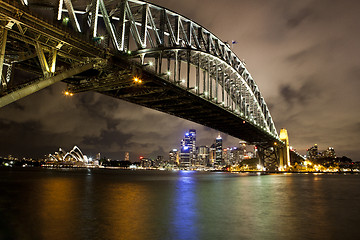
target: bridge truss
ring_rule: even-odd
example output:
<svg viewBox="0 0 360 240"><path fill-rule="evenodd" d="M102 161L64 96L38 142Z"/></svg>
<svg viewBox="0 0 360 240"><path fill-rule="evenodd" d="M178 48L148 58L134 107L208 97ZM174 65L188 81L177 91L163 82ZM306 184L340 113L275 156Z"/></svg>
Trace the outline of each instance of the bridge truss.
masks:
<svg viewBox="0 0 360 240"><path fill-rule="evenodd" d="M68 91L72 93L95 91L197 122L219 130L257 145L270 147L275 142L283 144L279 138L269 110L259 89L245 65L233 51L228 43L222 41L208 30L195 22L175 12L147 2L135 0L52 0L48 1L34 0L0 0L0 44L1 48L0 67L1 76L0 107L8 104L58 81L68 82ZM29 73L32 77L24 82L14 84L14 69L20 69Z"/></svg>

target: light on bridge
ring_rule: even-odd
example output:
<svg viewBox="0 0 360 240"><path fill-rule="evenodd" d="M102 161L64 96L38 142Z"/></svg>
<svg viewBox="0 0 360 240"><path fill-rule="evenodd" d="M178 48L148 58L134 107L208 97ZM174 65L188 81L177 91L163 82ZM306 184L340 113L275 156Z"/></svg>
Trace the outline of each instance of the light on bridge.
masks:
<svg viewBox="0 0 360 240"><path fill-rule="evenodd" d="M140 78L136 77L133 78L133 79L135 83L137 83L141 84L142 82L142 80Z"/></svg>
<svg viewBox="0 0 360 240"><path fill-rule="evenodd" d="M64 17L66 18L63 18L63 23L66 24L68 23L70 19L68 17Z"/></svg>
<svg viewBox="0 0 360 240"><path fill-rule="evenodd" d="M66 96L73 96L74 94L68 91L65 91L64 94Z"/></svg>

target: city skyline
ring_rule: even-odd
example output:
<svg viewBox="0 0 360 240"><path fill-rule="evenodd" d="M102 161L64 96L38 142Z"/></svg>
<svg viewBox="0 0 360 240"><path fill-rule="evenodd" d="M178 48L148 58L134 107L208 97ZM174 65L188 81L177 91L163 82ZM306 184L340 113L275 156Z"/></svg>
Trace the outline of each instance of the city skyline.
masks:
<svg viewBox="0 0 360 240"><path fill-rule="evenodd" d="M57 161L63 161L66 156L75 158L80 157L80 161L97 160L106 160L123 161L138 162L144 159L155 160L159 157L168 162L177 162L180 166L187 167L198 163L203 157L214 166L226 165L226 152L243 149L244 154L240 160L255 158L259 158L256 153L258 147L241 140L236 144L225 146L222 143L222 138L220 132L218 132L217 137L213 136L213 139L208 139L206 143L196 145L196 129L190 129L185 131L184 130L183 138L180 140L178 145L174 146L168 152L164 151L164 155L145 155L140 152L131 155L128 151L121 152L122 156L118 156L114 158L108 158L108 156L104 156L100 151L86 155L84 155L78 146L74 145L71 151L66 152L61 146L52 153L44 153L41 157L25 156L19 156L12 154L4 155L0 157L6 159L31 159L36 160L47 159L49 160L54 159ZM316 144L306 149L306 154L303 155L304 158L312 160L317 158L326 157L337 158L346 157L348 160L347 156L341 156L337 155L335 150L332 146L318 148L320 147ZM297 151L290 145L290 151ZM129 157L134 155L137 157ZM185 158L185 166L183 163Z"/></svg>
<svg viewBox="0 0 360 240"><path fill-rule="evenodd" d="M360 36L357 24L359 3L351 1L333 2L324 1L291 3L283 1L265 3L228 0L224 2L208 1L205 7L203 1L192 2L187 0L181 2L160 0L152 2L172 9L200 23L226 42L235 39L237 43L232 46L235 53L244 60L269 106L278 132L282 127L289 130L290 144L302 154L306 154L306 149L315 144L324 147L333 146L339 154L348 156L355 161L359 161L359 111L356 111L359 100L359 63L355 62L360 50L358 44ZM40 156L44 153L51 152L59 146L69 148L75 144L81 145L86 152L96 153L96 149L103 149L106 156L115 158L128 150L134 156L136 149L143 149L145 155L165 155L169 146L174 145L183 129L195 128L204 133L198 142L204 142L219 131L214 130L168 115L94 93L79 94L72 97L65 97L62 93L67 85L60 83L1 109L0 114L0 126L2 135L0 155L13 154ZM222 133L224 142L228 145L240 141ZM200 5L205 9L200 12L194 11L192 5ZM217 11L222 6L222 12Z"/></svg>

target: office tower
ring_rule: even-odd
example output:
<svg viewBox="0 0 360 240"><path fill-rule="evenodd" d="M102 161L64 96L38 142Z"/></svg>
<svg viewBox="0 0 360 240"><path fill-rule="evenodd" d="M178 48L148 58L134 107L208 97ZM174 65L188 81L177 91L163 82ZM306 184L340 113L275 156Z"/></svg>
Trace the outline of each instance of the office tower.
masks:
<svg viewBox="0 0 360 240"><path fill-rule="evenodd" d="M186 132L184 137L181 142L180 159L180 167L190 167L196 159L196 130L192 129L190 129L189 132Z"/></svg>
<svg viewBox="0 0 360 240"><path fill-rule="evenodd" d="M215 142L216 154L216 159L215 164L219 166L222 165L223 152L222 147L222 139L220 135L220 132L218 136L219 137L217 137Z"/></svg>

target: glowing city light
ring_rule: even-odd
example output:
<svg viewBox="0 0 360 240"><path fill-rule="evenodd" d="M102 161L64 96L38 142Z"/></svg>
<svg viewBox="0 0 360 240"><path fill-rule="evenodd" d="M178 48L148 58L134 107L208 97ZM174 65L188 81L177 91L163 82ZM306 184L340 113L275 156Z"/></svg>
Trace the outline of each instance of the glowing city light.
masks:
<svg viewBox="0 0 360 240"><path fill-rule="evenodd" d="M142 83L142 80L140 78L136 77L134 77L133 80L135 83Z"/></svg>
<svg viewBox="0 0 360 240"><path fill-rule="evenodd" d="M66 96L73 96L74 94L68 91L65 91L64 94Z"/></svg>

